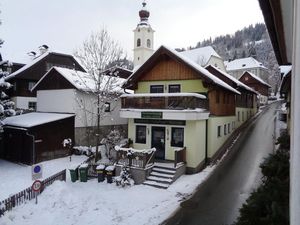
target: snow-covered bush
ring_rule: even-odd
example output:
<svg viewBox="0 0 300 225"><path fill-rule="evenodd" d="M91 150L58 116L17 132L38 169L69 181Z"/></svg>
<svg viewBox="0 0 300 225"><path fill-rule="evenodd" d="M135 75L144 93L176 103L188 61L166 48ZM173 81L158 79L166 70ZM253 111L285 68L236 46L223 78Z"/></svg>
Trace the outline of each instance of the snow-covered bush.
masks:
<svg viewBox="0 0 300 225"><path fill-rule="evenodd" d="M133 186L134 184L134 180L133 180L131 175L130 172L130 168L125 166L123 166L121 171L120 176L116 177L115 180L117 186L121 185L122 187L129 186Z"/></svg>

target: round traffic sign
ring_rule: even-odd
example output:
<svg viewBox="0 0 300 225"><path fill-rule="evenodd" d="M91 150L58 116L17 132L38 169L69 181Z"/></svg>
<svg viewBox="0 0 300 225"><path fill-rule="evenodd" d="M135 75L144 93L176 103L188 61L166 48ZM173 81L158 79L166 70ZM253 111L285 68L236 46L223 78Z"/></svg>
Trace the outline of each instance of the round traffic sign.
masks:
<svg viewBox="0 0 300 225"><path fill-rule="evenodd" d="M42 186L42 182L39 180L35 180L33 184L32 183L32 187L31 187L33 191L37 192L41 190Z"/></svg>
<svg viewBox="0 0 300 225"><path fill-rule="evenodd" d="M34 173L38 173L42 170L41 169L40 165L36 165L34 168Z"/></svg>

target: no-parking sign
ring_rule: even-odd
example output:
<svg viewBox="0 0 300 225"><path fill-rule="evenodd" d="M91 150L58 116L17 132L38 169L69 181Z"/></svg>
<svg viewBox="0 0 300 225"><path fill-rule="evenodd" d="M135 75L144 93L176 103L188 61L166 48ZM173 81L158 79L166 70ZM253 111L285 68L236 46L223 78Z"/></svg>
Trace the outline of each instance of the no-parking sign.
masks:
<svg viewBox="0 0 300 225"><path fill-rule="evenodd" d="M42 173L43 169L42 164L35 164L37 165L32 165L32 180L37 180L42 178Z"/></svg>

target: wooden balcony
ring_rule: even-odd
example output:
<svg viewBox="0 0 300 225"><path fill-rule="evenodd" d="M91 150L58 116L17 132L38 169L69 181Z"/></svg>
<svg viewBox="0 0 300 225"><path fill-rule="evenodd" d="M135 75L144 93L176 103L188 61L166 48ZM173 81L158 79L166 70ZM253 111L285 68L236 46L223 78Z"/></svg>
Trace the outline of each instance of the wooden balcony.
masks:
<svg viewBox="0 0 300 225"><path fill-rule="evenodd" d="M203 95L194 93L158 93L152 94L126 94L121 96L122 104L122 109L157 109L174 110L178 110L189 109L191 110L199 108L204 109L208 109L208 102L207 98Z"/></svg>

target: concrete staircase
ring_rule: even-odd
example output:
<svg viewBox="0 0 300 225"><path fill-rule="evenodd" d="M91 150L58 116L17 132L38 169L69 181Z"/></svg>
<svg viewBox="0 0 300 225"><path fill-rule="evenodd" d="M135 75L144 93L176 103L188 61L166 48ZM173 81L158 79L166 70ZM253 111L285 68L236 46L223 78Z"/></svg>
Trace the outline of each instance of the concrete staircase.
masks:
<svg viewBox="0 0 300 225"><path fill-rule="evenodd" d="M159 188L167 189L175 179L176 169L165 166L159 165L154 165L154 166L150 174L143 183L145 185L147 185Z"/></svg>

